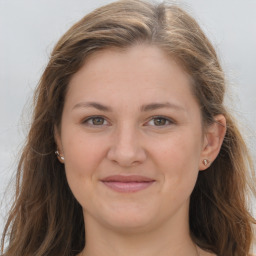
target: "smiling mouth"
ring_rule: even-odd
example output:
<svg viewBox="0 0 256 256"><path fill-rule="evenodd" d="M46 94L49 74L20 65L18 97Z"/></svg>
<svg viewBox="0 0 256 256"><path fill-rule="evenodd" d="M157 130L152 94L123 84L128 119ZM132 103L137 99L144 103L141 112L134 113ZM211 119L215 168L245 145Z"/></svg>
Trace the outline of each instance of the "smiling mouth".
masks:
<svg viewBox="0 0 256 256"><path fill-rule="evenodd" d="M115 175L114 176L110 176L105 178L100 181L109 188L115 191L124 193L128 193L137 192L145 189L152 185L155 181L153 179L142 176L133 175L129 176Z"/></svg>

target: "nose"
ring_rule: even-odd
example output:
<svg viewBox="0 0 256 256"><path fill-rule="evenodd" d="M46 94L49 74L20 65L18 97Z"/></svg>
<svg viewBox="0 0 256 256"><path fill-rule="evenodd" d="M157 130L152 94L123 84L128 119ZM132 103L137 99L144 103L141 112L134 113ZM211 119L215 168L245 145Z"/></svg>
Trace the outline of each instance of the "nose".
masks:
<svg viewBox="0 0 256 256"><path fill-rule="evenodd" d="M136 128L126 127L121 128L121 126L114 134L111 141L111 145L107 154L107 158L123 167L128 167L140 164L145 161L146 157L146 153L144 148L143 147L140 142L139 135L139 131L136 130Z"/></svg>

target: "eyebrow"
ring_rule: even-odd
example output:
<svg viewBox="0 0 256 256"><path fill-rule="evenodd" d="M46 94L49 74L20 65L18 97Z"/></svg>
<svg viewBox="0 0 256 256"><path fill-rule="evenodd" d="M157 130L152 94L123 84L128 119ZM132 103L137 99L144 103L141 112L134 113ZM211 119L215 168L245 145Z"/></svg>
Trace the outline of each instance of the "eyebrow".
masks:
<svg viewBox="0 0 256 256"><path fill-rule="evenodd" d="M185 108L179 105L174 104L174 103L167 102L165 103L154 103L143 105L141 106L140 110L143 112L151 111L163 108L171 108L181 111L185 111Z"/></svg>
<svg viewBox="0 0 256 256"><path fill-rule="evenodd" d="M109 107L96 102L81 102L77 104L73 107L73 110L77 108L93 108L103 111L107 112L111 112L113 110Z"/></svg>
<svg viewBox="0 0 256 256"><path fill-rule="evenodd" d="M164 103L152 103L143 105L140 107L140 111L142 112L146 112L155 110L163 108L172 108L179 111L185 111L185 108L179 105L173 104L175 103L166 102ZM113 111L111 107L109 107L97 102L80 102L73 107L73 110L79 108L93 108L97 109L101 111L107 112L111 112Z"/></svg>

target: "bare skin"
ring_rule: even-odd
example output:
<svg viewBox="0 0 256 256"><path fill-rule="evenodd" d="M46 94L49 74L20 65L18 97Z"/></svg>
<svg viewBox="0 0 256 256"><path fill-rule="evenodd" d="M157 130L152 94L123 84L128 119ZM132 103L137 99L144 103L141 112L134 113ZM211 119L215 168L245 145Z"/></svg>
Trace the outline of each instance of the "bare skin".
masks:
<svg viewBox="0 0 256 256"><path fill-rule="evenodd" d="M158 255L165 256L175 255L184 256L205 256L214 255L196 247L190 236L188 216L189 210L189 200L198 176L198 171L205 171L218 155L225 133L225 118L221 115L214 117L220 125L213 123L203 135L200 109L191 91L190 81L187 74L172 60L156 47L143 45L138 45L123 51L112 49L102 51L92 55L82 68L72 77L64 106L60 132L56 129L55 136L60 154L63 158L68 182L74 195L83 208L86 236L86 246L79 256L154 256ZM207 164L202 163L207 158Z"/></svg>

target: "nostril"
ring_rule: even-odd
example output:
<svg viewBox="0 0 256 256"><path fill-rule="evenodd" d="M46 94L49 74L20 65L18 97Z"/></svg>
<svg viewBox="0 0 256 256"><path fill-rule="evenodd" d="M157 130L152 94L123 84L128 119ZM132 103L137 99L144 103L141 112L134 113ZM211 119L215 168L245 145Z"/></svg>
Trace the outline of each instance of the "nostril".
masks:
<svg viewBox="0 0 256 256"><path fill-rule="evenodd" d="M133 166L137 165L141 163L146 159L146 155L143 149L139 147L129 148L114 147L110 148L107 154L107 158L111 161L122 166Z"/></svg>

